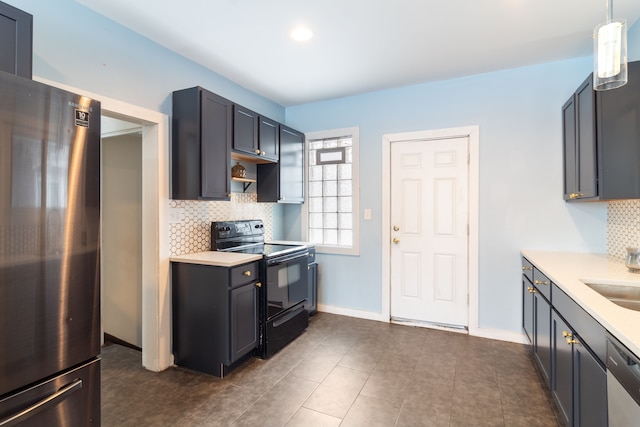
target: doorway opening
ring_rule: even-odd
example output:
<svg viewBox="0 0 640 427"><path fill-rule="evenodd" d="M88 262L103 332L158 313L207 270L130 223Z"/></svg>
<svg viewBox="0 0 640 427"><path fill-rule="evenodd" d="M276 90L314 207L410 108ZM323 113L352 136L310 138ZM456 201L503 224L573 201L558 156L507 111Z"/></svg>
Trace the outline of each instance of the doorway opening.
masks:
<svg viewBox="0 0 640 427"><path fill-rule="evenodd" d="M382 144L382 154L383 158L382 171L382 203L385 208L382 211L382 318L393 322L391 309L392 289L392 245L396 245L394 238L398 241L398 236L393 235L392 212L392 145L410 141L444 141L456 141L463 138L468 140L468 189L467 202L468 214L467 261L466 278L468 290L468 333L474 335L478 333L478 227L479 133L478 126L465 127L383 135ZM418 326L440 327L438 325L421 321L411 322ZM444 268L448 265L441 258L441 263Z"/></svg>
<svg viewBox="0 0 640 427"><path fill-rule="evenodd" d="M102 324L105 340L142 350L142 126L136 123L112 118L103 114L101 122L101 178L102 211L101 219L102 233L101 244Z"/></svg>

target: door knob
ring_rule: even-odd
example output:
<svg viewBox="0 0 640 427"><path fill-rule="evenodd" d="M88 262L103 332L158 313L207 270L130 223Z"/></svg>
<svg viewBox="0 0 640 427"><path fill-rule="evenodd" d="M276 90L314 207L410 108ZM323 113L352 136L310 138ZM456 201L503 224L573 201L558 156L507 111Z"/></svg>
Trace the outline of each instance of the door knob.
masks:
<svg viewBox="0 0 640 427"><path fill-rule="evenodd" d="M397 244L401 241L397 238L394 238L393 241L394 244Z"/></svg>
<svg viewBox="0 0 640 427"><path fill-rule="evenodd" d="M399 231L399 227L397 226L393 226L393 230L395 231Z"/></svg>

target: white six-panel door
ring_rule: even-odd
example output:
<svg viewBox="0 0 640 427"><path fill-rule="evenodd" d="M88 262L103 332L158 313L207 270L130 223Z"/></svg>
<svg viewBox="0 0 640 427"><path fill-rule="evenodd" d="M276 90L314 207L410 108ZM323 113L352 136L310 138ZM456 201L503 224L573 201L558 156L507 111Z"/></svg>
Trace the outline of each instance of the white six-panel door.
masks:
<svg viewBox="0 0 640 427"><path fill-rule="evenodd" d="M466 328L468 324L468 171L467 163L469 146L468 137L442 139L401 141L391 144L391 259L391 318L397 320L406 320Z"/></svg>

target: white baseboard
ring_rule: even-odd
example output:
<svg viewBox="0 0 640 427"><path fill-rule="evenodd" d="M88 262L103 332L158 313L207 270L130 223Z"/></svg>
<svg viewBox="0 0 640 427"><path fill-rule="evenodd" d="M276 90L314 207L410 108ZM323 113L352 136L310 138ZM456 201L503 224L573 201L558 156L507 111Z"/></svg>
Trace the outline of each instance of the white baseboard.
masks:
<svg viewBox="0 0 640 427"><path fill-rule="evenodd" d="M521 333L517 333L509 331L486 328L469 328L469 335L479 337L523 344L527 343L525 336ZM381 313L357 310L342 307L320 304L318 304L318 311L323 312L370 320L385 322L389 323L392 320L383 318Z"/></svg>
<svg viewBox="0 0 640 427"><path fill-rule="evenodd" d="M324 312L334 314L342 315L350 317L360 318L364 319L377 321L388 322L388 319L382 319L381 313L375 312L364 311L351 309L335 306L319 304L317 306L319 312Z"/></svg>
<svg viewBox="0 0 640 427"><path fill-rule="evenodd" d="M470 336L475 336L485 338L511 342L522 344L526 344L527 341L523 333L517 333L509 331L495 329L483 328L474 328L469 331Z"/></svg>

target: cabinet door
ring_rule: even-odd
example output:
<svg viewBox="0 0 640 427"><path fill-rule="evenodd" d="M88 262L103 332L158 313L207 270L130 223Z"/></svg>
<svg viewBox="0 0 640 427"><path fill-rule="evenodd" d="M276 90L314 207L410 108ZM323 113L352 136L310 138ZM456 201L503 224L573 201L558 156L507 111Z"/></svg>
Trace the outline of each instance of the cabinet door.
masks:
<svg viewBox="0 0 640 427"><path fill-rule="evenodd" d="M580 87L576 93L576 114L577 126L576 126L578 149L577 157L578 161L578 190L579 198L591 198L597 196L597 180L598 176L597 161L595 113L595 93L592 89L592 81L589 77Z"/></svg>
<svg viewBox="0 0 640 427"><path fill-rule="evenodd" d="M259 117L259 131L258 138L259 142L258 147L260 151L260 156L273 161L277 162L279 158L279 143L280 139L279 132L279 123L264 117Z"/></svg>
<svg viewBox="0 0 640 427"><path fill-rule="evenodd" d="M258 344L257 325L258 320L257 315L257 291L256 282L250 283L230 290L231 353L230 359L232 363L255 348Z"/></svg>
<svg viewBox="0 0 640 427"><path fill-rule="evenodd" d="M606 426L608 421L607 392L607 387L606 372L582 343L580 337L577 337L574 344L574 357L573 361L574 367L574 425L584 427L595 427Z"/></svg>
<svg viewBox="0 0 640 427"><path fill-rule="evenodd" d="M289 203L302 203L304 200L304 134L284 126L280 126L280 191L280 200Z"/></svg>
<svg viewBox="0 0 640 427"><path fill-rule="evenodd" d="M552 319L552 325L553 347L552 353L553 361L553 372L551 386L551 391L555 401L559 409L559 413L563 425L571 426L573 418L572 400L573 374L573 347L571 343L567 343L567 338L572 341L573 337L566 337L565 334L574 334L571 329L557 313L553 310Z"/></svg>
<svg viewBox="0 0 640 427"><path fill-rule="evenodd" d="M300 203L304 203L304 134L280 124L280 142L279 163L257 164L257 202Z"/></svg>
<svg viewBox="0 0 640 427"><path fill-rule="evenodd" d="M32 15L0 1L0 41L0 70L31 79L32 75Z"/></svg>
<svg viewBox="0 0 640 427"><path fill-rule="evenodd" d="M578 193L578 180L577 157L576 112L575 98L572 94L570 99L565 103L562 109L563 137L564 153L564 199L566 200L575 198Z"/></svg>
<svg viewBox="0 0 640 427"><path fill-rule="evenodd" d="M260 154L260 151L258 147L258 114L250 110L238 105L233 105L233 149L237 151L256 156Z"/></svg>
<svg viewBox="0 0 640 427"><path fill-rule="evenodd" d="M231 168L230 163L230 147L232 134L231 105L227 100L207 91L202 91L201 108L201 196L205 199L229 200Z"/></svg>
<svg viewBox="0 0 640 427"><path fill-rule="evenodd" d="M640 143L640 91L640 61L628 63L628 70L629 74L628 83L618 90L603 91L596 93L597 139L601 143L598 148L600 157L599 169L603 172L599 177L599 196L608 199L640 199Z"/></svg>
<svg viewBox="0 0 640 427"><path fill-rule="evenodd" d="M527 277L523 275L522 277L523 299L523 330L527 339L530 344L533 343L533 336L534 314L533 310L534 304L534 299L533 294L535 290Z"/></svg>
<svg viewBox="0 0 640 427"><path fill-rule="evenodd" d="M545 380L549 385L551 377L551 310L550 305L546 300L539 292L533 293L534 303L535 322L534 327L534 356L540 367Z"/></svg>

